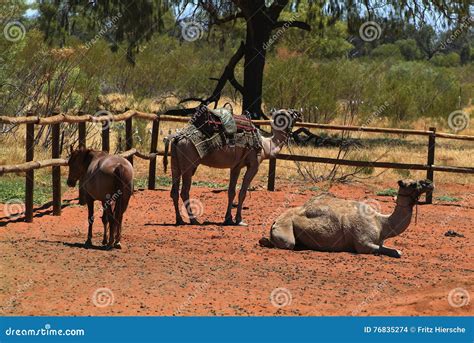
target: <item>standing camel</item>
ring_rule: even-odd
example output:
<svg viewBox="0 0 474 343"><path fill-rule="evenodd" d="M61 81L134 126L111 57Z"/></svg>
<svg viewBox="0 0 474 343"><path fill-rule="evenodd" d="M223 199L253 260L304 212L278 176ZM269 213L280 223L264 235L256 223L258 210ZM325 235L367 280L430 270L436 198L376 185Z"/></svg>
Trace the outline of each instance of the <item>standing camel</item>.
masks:
<svg viewBox="0 0 474 343"><path fill-rule="evenodd" d="M420 195L435 188L430 180L399 180L399 189L395 208L392 214L387 215L376 212L366 203L336 198L332 196L325 194L312 198L302 206L293 208L286 211L278 217L272 226L270 233L270 239L266 238L260 239L260 245L271 248L276 248L292 250L298 247L320 251L341 252L339 251L355 252L363 254L381 254L397 258L401 257L401 251L384 246L384 240L397 236L404 232L408 227L412 218L413 208L418 202Z"/></svg>
<svg viewBox="0 0 474 343"><path fill-rule="evenodd" d="M106 152L87 149L82 148L74 151L71 146L71 154L68 161L69 173L67 181L67 185L74 188L78 180L82 181L86 196L86 201L88 208L88 234L85 246L88 247L92 246L92 230L94 219L94 201L101 201L103 208L102 220L104 228L104 234L102 244L107 246L108 249L116 248L121 249L121 236L123 215L127 208L131 196L133 192L133 167L128 160L120 156L114 155L110 155ZM107 242L107 227L109 227L109 238Z"/></svg>
<svg viewBox="0 0 474 343"><path fill-rule="evenodd" d="M184 225L185 223L181 216L179 206L179 194L181 178L183 183L180 195L185 207L191 223L195 225L199 223L192 211L189 200L189 195L193 176L197 168L201 164L214 168L225 169L230 169L230 178L228 190L228 198L227 209L225 214L224 225L237 225L244 226L248 225L242 219L242 210L247 191L263 160L276 156L289 139L294 124L300 117L299 113L289 110L279 110L272 113L272 136L267 138L261 138L262 147L260 150L247 148L225 146L201 158L192 142L185 137L176 141L173 137L166 138L165 156L163 160L165 172L167 167L167 157L170 141L171 143L171 161L172 183L171 196L174 206L176 218L176 225ZM239 194L237 211L234 222L232 216L232 207L236 192L236 184L243 166L246 170Z"/></svg>

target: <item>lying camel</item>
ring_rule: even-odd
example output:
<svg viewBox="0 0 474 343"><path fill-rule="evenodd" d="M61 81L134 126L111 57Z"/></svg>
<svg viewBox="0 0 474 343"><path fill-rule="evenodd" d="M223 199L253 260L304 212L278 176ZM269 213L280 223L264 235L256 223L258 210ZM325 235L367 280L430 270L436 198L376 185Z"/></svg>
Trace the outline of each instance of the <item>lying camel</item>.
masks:
<svg viewBox="0 0 474 343"><path fill-rule="evenodd" d="M338 252L343 251L370 254L381 254L397 258L401 257L401 252L395 249L388 248L383 245L384 240L401 234L407 229L410 223L414 206L418 201L420 195L435 188L430 180L401 180L398 182L399 188L395 210L391 215L380 214L362 202L340 199L327 194L322 195L312 198L302 206L290 209L279 216L273 224L270 233L270 239L264 238L260 239L260 245L266 247L293 250L295 246L312 250Z"/></svg>

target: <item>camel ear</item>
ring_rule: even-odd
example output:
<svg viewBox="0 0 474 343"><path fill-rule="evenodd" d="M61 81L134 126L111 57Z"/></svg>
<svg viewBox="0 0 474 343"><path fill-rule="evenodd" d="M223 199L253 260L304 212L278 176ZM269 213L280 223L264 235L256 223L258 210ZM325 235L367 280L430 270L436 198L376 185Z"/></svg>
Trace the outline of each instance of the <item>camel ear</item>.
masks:
<svg viewBox="0 0 474 343"><path fill-rule="evenodd" d="M405 187L406 186L403 180L399 180L398 183L399 187Z"/></svg>

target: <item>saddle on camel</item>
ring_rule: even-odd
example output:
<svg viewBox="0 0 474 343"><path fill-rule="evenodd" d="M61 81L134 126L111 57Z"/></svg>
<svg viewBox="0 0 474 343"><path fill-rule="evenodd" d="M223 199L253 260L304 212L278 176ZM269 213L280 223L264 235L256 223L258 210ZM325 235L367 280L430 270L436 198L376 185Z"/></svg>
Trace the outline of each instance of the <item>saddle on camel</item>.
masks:
<svg viewBox="0 0 474 343"><path fill-rule="evenodd" d="M179 140L185 137L190 139L198 152L200 159L216 150L225 146L232 147L250 148L258 150L262 148L260 134L252 122L250 116L244 115L233 115L232 110L225 107L217 109L211 109L204 105L199 107L186 127L172 136L167 138L167 140Z"/></svg>

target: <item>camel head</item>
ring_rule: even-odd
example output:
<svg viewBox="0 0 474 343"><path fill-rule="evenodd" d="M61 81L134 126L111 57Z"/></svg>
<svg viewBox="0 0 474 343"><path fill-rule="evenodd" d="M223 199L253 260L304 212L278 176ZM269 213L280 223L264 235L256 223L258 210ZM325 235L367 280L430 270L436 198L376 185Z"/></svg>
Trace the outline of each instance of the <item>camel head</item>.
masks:
<svg viewBox="0 0 474 343"><path fill-rule="evenodd" d="M282 134L288 139L292 131L294 125L297 121L301 121L302 117L301 113L295 110L289 109L288 110L284 109L278 110L272 110L271 114L272 120L271 124L273 132L278 132Z"/></svg>
<svg viewBox="0 0 474 343"><path fill-rule="evenodd" d="M398 194L398 198L407 198L411 199L410 204L414 204L418 202L418 198L424 193L434 190L434 184L429 180L417 180L406 179L398 181L399 189Z"/></svg>
<svg viewBox="0 0 474 343"><path fill-rule="evenodd" d="M75 151L71 145L70 152L70 156L68 160L69 172L67 183L68 187L75 187L77 182L86 172L88 167L91 160L90 152L93 150L82 148L76 150Z"/></svg>

